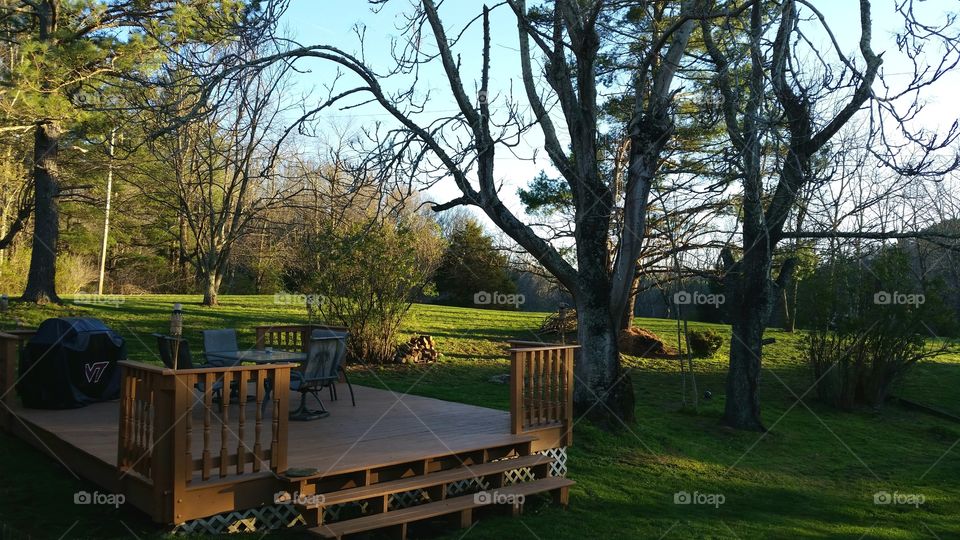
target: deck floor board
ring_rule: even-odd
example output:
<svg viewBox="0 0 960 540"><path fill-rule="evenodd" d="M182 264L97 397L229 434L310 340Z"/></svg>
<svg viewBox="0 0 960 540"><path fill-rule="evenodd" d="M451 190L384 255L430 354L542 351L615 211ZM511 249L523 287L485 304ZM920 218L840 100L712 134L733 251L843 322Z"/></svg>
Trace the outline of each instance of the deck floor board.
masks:
<svg viewBox="0 0 960 540"><path fill-rule="evenodd" d="M357 407L351 405L346 385L338 385L339 401L330 401L324 390L324 404L331 413L329 417L309 422L289 422L288 466L317 468L326 474L362 469L372 463L411 461L432 455L461 452L516 441L517 437L510 434L510 417L508 412L354 385ZM40 410L18 407L14 409L18 416L111 465L116 465L119 409L118 402L107 402L71 410ZM193 458L199 458L202 447L202 405L198 404L193 413ZM255 403L248 403L246 410L246 431L244 439L250 449L253 445ZM215 422L211 434L211 452L217 454L221 444L219 422ZM271 406L263 418L263 446L269 446ZM228 412L230 425L235 426L239 407L231 404ZM231 430L228 436L228 446L236 447L239 443L238 435ZM291 411L299 405L299 394L292 394ZM309 406L316 409L317 403L310 397ZM220 415L219 406L215 406L214 414Z"/></svg>

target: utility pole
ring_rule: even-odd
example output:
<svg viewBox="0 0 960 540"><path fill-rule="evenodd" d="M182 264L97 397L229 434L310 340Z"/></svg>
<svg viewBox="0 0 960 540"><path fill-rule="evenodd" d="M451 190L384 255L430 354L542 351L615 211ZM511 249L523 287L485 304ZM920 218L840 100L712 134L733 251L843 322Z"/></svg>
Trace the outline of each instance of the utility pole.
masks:
<svg viewBox="0 0 960 540"><path fill-rule="evenodd" d="M110 135L108 153L108 166L106 192L105 216L100 258L98 286L98 296L103 294L103 290L108 239L110 218L113 174L113 169L114 147L117 128L112 128Z"/></svg>

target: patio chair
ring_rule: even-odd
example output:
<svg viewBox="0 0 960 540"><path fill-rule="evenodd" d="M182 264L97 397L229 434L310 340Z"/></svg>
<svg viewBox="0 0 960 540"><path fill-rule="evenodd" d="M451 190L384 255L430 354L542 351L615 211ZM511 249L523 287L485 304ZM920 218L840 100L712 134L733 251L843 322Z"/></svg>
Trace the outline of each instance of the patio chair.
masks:
<svg viewBox="0 0 960 540"><path fill-rule="evenodd" d="M157 338L158 349L161 360L165 366L171 369L195 369L205 367L205 366L196 366L193 364L188 341L179 337L179 348L177 355L177 365L175 366L173 360L173 345L178 339L172 336L154 333L153 336ZM218 399L222 388L222 382L215 382L213 386L214 399ZM204 383L196 383L194 387L202 393L204 390Z"/></svg>
<svg viewBox="0 0 960 540"><path fill-rule="evenodd" d="M331 388L338 379L343 359L346 353L346 334L325 330L317 330L312 334L308 348L306 361L299 370L292 372L290 386L292 391L300 392L301 400L298 409L292 412L290 416L291 420L312 420L329 416L318 393L324 388ZM313 395L320 406L320 410L312 410L307 407L307 394ZM331 389L331 398L335 395Z"/></svg>
<svg viewBox="0 0 960 540"><path fill-rule="evenodd" d="M336 368L333 373L342 376L344 381L347 385L350 393L352 405L356 406L355 396L350 382L345 369L346 353L346 341L350 335L347 332L328 328L324 328L314 330L311 335L311 339L325 339L332 338L342 340L342 353L338 360ZM336 378L327 385L330 394L331 400L338 400L337 388L336 384L340 381Z"/></svg>
<svg viewBox="0 0 960 540"><path fill-rule="evenodd" d="M203 337L204 353L208 365L218 367L224 367L235 363L217 357L215 353L220 352L234 352L239 350L236 333L236 329L218 329L214 330L203 330L201 333Z"/></svg>
<svg viewBox="0 0 960 540"><path fill-rule="evenodd" d="M208 366L215 367L231 367L238 364L239 362L216 356L216 352L235 352L239 350L236 329L216 329L200 331L203 337L205 358ZM264 408L272 392L273 380L269 378L264 381L267 399L264 403ZM239 384L236 380L231 385L231 399L236 400L239 396Z"/></svg>
<svg viewBox="0 0 960 540"><path fill-rule="evenodd" d="M173 358L174 343L178 340L175 337L161 334L152 334L157 340L160 357L165 366L171 369L194 369L188 341L182 338L179 339L179 349L177 355L177 365L174 365Z"/></svg>

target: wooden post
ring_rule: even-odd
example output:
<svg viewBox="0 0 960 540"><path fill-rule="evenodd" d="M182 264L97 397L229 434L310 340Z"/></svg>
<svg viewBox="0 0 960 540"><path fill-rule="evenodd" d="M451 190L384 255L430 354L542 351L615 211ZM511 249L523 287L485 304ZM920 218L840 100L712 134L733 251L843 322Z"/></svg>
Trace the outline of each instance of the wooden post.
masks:
<svg viewBox="0 0 960 540"><path fill-rule="evenodd" d="M5 334L0 334L0 397L0 428L6 431L10 430L14 421L12 410L16 397L15 385L19 345L19 340L16 336Z"/></svg>
<svg viewBox="0 0 960 540"><path fill-rule="evenodd" d="M173 498L174 486L183 478L175 476L175 462L182 457L182 451L178 457L176 450L176 400L173 377L151 377L158 382L157 387L153 389L155 407L152 430L154 438L150 459L150 475L153 488L154 510L153 519L160 523L172 523L174 516L174 502Z"/></svg>
<svg viewBox="0 0 960 540"><path fill-rule="evenodd" d="M565 360L564 389L565 394L563 397L565 404L564 416L563 420L565 431L564 446L568 446L572 445L573 425L573 401L574 379L574 363L575 351L572 347L563 351Z"/></svg>
<svg viewBox="0 0 960 540"><path fill-rule="evenodd" d="M287 468L288 438L290 395L289 387L290 381L290 365L283 365L274 371L274 390L275 408L273 448L271 455L271 469L278 474L284 473Z"/></svg>
<svg viewBox="0 0 960 540"><path fill-rule="evenodd" d="M265 343L266 327L256 327L256 342L255 349L261 350L265 349Z"/></svg>
<svg viewBox="0 0 960 540"><path fill-rule="evenodd" d="M511 426L511 433L516 434L522 433L523 429L523 420L525 413L523 409L523 367L525 355L525 351L515 350L511 350L510 396Z"/></svg>
<svg viewBox="0 0 960 540"><path fill-rule="evenodd" d="M169 447L172 454L170 477L169 506L172 523L179 524L184 522L182 510L186 489L192 475L193 466L189 447L191 422L188 418L192 413L192 381L193 377L174 374L165 378L173 380L173 387L170 391L172 420L174 424L169 432L172 436Z"/></svg>

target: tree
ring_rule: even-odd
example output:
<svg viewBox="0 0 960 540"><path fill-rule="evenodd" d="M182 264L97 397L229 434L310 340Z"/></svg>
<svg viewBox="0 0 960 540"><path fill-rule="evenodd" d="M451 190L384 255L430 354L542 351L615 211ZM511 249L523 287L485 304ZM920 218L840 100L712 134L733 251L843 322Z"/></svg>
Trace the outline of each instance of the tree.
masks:
<svg viewBox="0 0 960 540"><path fill-rule="evenodd" d="M468 218L455 225L447 238L448 244L444 252L434 278L441 299L453 305L483 307L476 304L474 295L481 292L493 293L512 294L516 291L516 284L509 278L507 257L495 248L492 238L484 233L482 226L474 219Z"/></svg>
<svg viewBox="0 0 960 540"><path fill-rule="evenodd" d="M873 114L888 114L907 135L906 140L920 151L903 164L899 147L885 154L884 163L913 175L929 174L939 167L930 158L956 138L954 132L948 133L945 141L907 132L906 121L919 105L915 99L908 107L910 113L896 112L897 98L913 94L934 81L955 65L956 47L945 31L929 36L930 43L944 41L948 52L939 66L932 70L918 69L904 92L877 97L874 89L882 61L872 48L872 16L870 0L859 0L859 61L851 61L839 47L824 16L807 2L789 0L768 4L755 2L748 11L745 34L728 31L735 24L714 26L703 20L699 26L715 72L714 81L722 97L723 120L735 157L735 170L741 196L740 256L732 248L723 251L725 281L731 308L733 334L727 380L724 422L734 428L763 431L759 394L763 337L773 306L797 265L795 257L784 262L776 279L772 278L774 254L780 241L787 237L785 226L806 186L817 181L815 163L818 155L864 106L872 102ZM912 1L903 3L899 9L907 24L902 40L912 60L918 62L924 46L919 36L927 32L913 17ZM800 8L809 10L831 39L833 51L806 50ZM878 157L888 134L882 122L873 124ZM772 182L765 175L771 155L775 161ZM819 70L800 60L813 57ZM826 59L831 57L841 58L838 66ZM804 237L799 230L792 237Z"/></svg>
<svg viewBox="0 0 960 540"><path fill-rule="evenodd" d="M244 18L245 7L242 2L231 0L178 2L129 0L110 2L103 0L64 1L60 0L4 0L0 6L0 23L6 39L18 51L10 57L17 61L2 73L3 92L0 97L3 119L0 133L33 133L32 181L34 190L33 249L24 300L41 303L49 301L59 302L55 282L60 227L58 202L62 189L59 167L61 139L74 137L102 97L124 77L149 67L162 49L193 39L215 39L217 22L229 21L221 30Z"/></svg>
<svg viewBox="0 0 960 540"><path fill-rule="evenodd" d="M288 104L281 98L288 87L288 73L284 66L278 65L265 70L250 72L219 89L222 96L216 107L187 122L179 121L186 107L182 102L184 96L172 87L160 95L172 108L172 118L159 118L158 132L167 125L174 126L147 144L155 160L150 166L143 168L139 186L144 194L183 218L183 227L194 254L189 259L202 283L203 305L214 306L235 245L251 231L251 225L270 210L281 206L301 192L296 179L287 177L297 171L284 167L281 152L290 130L279 130L278 121L287 112ZM170 81L182 77L182 67L172 67ZM236 54L250 54L244 50L231 46Z"/></svg>
<svg viewBox="0 0 960 540"><path fill-rule="evenodd" d="M612 67L620 81L635 96L628 132L630 144L623 180L622 220L611 244L611 223L616 213L613 185L603 174L598 149L600 50L615 49L622 34L616 28L636 6L621 2L558 0L528 10L525 0L507 0L518 31L520 78L532 118L522 118L518 105L490 86L490 9L484 7L477 20L482 27L482 40L475 55L481 59L473 97L453 49L464 41L450 38L434 0L421 0L403 29L406 35L395 51L396 67L385 73L367 66L362 59L331 45L297 47L247 63L225 58L215 80L278 61L294 62L312 58L331 62L349 72L359 84L330 93L330 98L313 109L314 113L359 95L379 105L395 120L397 127L374 133L379 153L371 159L390 166L378 170L386 178L450 178L460 195L432 208L438 212L464 205L477 206L503 232L534 257L571 292L578 311L580 354L576 367L575 405L579 411L615 424L634 417L633 387L621 365L617 342L618 329L628 303L643 239L651 185L661 161L661 152L673 133L674 79L699 15L694 2L652 2L648 15L661 21L647 46L632 50L630 61ZM532 123L542 132L547 155L572 192L575 210L575 260L565 259L560 250L508 209L499 195L495 170L497 150L515 146L515 140L529 130ZM421 79L414 77L425 63L439 64L458 112L432 122L416 118L424 105ZM385 81L413 74L413 81L404 91L386 90ZM426 29L434 36L435 52L430 52L419 43ZM569 144L562 143L561 133L569 133ZM534 66L542 60L542 73Z"/></svg>

